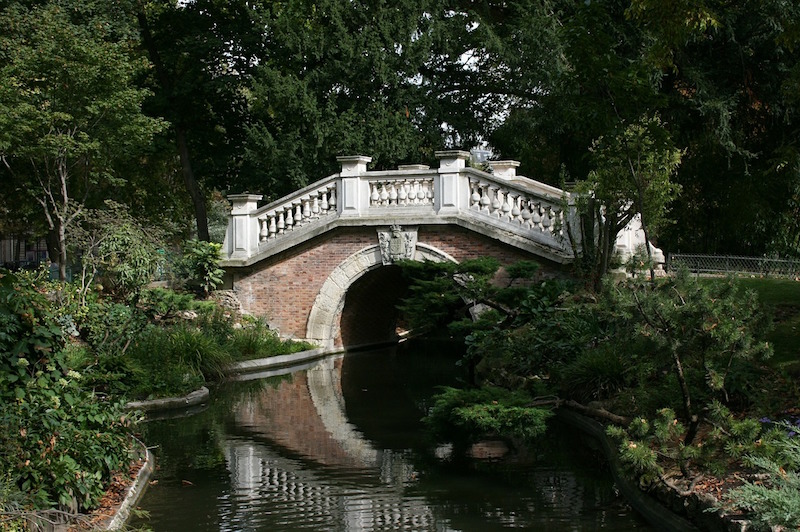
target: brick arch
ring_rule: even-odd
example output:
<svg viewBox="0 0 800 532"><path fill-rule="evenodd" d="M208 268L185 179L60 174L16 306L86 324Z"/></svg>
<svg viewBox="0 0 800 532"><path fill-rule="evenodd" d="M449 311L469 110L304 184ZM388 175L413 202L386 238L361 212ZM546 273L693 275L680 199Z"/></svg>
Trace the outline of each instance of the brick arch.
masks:
<svg viewBox="0 0 800 532"><path fill-rule="evenodd" d="M332 346L339 335L339 324L347 292L351 285L365 274L383 265L379 245L372 245L364 248L351 255L335 267L324 283L316 297L310 312L307 324L306 338L325 346ZM459 262L450 255L432 246L418 242L413 260L420 261L446 262Z"/></svg>

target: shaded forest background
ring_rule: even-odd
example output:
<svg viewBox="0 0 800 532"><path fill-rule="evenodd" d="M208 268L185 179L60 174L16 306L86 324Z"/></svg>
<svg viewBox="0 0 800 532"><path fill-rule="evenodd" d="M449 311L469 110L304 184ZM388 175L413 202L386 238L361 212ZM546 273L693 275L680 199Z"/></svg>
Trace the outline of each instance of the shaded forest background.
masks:
<svg viewBox="0 0 800 532"><path fill-rule="evenodd" d="M579 0L460 1L412 0L400 3L333 0L197 0L193 1L95 0L0 0L0 237L49 235L50 255L66 261L70 233L93 211L113 199L137 219L162 229L168 239L221 239L224 194L248 191L273 199L338 170L336 155L369 154L378 170L406 163L434 163L435 150L488 146L496 158L521 160L521 174L555 185L586 180L604 159L597 140L613 138L640 120L658 120L682 155L673 181L681 187L655 240L667 251L794 257L800 255L800 50L800 4L778 0Z"/></svg>

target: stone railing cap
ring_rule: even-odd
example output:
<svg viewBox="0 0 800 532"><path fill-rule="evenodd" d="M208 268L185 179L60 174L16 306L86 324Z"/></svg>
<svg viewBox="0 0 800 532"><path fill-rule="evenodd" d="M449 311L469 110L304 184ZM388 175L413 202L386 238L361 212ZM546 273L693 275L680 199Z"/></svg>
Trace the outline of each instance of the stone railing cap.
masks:
<svg viewBox="0 0 800 532"><path fill-rule="evenodd" d="M461 150L444 150L442 151L436 151L435 154L436 158L440 159L451 158L461 159L468 160L471 156L469 152Z"/></svg>
<svg viewBox="0 0 800 532"><path fill-rule="evenodd" d="M520 166L520 161L512 160L501 160L493 161L489 160L491 161L487 161L489 165L493 167L510 168L516 168Z"/></svg>
<svg viewBox="0 0 800 532"><path fill-rule="evenodd" d="M231 201L235 201L239 202L244 201L259 201L263 199L263 195L255 194L241 193L243 194L229 194L225 197Z"/></svg>
<svg viewBox="0 0 800 532"><path fill-rule="evenodd" d="M346 156L337 156L336 160L341 163L369 163L372 161L372 157L360 155L350 155Z"/></svg>

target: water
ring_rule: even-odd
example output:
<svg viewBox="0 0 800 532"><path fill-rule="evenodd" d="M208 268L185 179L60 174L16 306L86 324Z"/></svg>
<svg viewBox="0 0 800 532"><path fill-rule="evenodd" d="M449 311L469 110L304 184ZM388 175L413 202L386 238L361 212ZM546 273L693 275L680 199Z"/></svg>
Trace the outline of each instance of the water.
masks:
<svg viewBox="0 0 800 532"><path fill-rule="evenodd" d="M213 392L213 401L205 411L190 417L148 422L144 436L149 445L156 445L157 471L140 507L150 513L150 519L132 523L147 526L156 531L257 531L298 530L341 531L382 530L487 531L513 528L560 531L608 530L651 530L616 493L606 469L579 435L555 425L546 441L523 452L511 452L502 459L471 458L429 440L420 421L436 385L455 384L454 358L417 348L384 350L325 359L312 368L265 380L231 383ZM476 450L491 455L502 451L501 444L489 442Z"/></svg>

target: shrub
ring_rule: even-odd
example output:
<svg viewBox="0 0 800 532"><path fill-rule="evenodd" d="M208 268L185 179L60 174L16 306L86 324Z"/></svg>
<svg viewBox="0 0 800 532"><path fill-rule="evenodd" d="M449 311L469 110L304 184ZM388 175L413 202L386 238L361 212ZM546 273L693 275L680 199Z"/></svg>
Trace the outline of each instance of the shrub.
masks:
<svg viewBox="0 0 800 532"><path fill-rule="evenodd" d="M187 289L192 290L205 297L213 290L222 284L224 272L219 266L221 258L220 254L222 245L215 243L196 240L189 240L184 243L182 256L176 264L177 273L179 277L178 281L184 285Z"/></svg>
<svg viewBox="0 0 800 532"><path fill-rule="evenodd" d="M730 491L725 498L727 505L740 507L750 511L754 522L759 528L767 530L780 526L793 530L800 529L800 475L797 468L800 463L800 437L788 437L785 433L778 446L778 455L769 458L762 456L749 455L747 460L750 465L757 467L769 473L771 479L767 482L747 482L742 486ZM787 423L782 426L790 433L797 428Z"/></svg>
<svg viewBox="0 0 800 532"><path fill-rule="evenodd" d="M470 440L489 435L511 438L518 438L528 441L532 440L544 433L546 429L546 421L553 415L549 409L530 407L531 397L522 392L511 392L502 388L487 387L476 389L459 389L446 387L435 396L433 405L424 420L438 437Z"/></svg>
<svg viewBox="0 0 800 532"><path fill-rule="evenodd" d="M126 355L126 363L129 364L128 375L132 382L130 392L136 398L152 398L184 395L202 386L204 379L202 372L187 360L195 360L201 356L196 354L184 357L183 348L191 349L187 342L178 347L181 342L175 342L175 331L173 327L163 328L150 325L135 341Z"/></svg>
<svg viewBox="0 0 800 532"><path fill-rule="evenodd" d="M3 429L0 433L0 475L8 475L15 486L27 496L31 504L37 508L68 507L89 508L97 504L112 471L127 463L129 444L129 418L124 415L120 405L102 401L82 386L82 375L70 368L64 348L65 339L51 300L45 295L46 291L33 277L15 275L0 270L0 425Z"/></svg>
<svg viewBox="0 0 800 532"><path fill-rule="evenodd" d="M561 388L567 397L571 397L580 402L604 399L609 397L621 389L625 383L625 369L617 351L606 345L583 353L575 360L559 370L559 379Z"/></svg>

